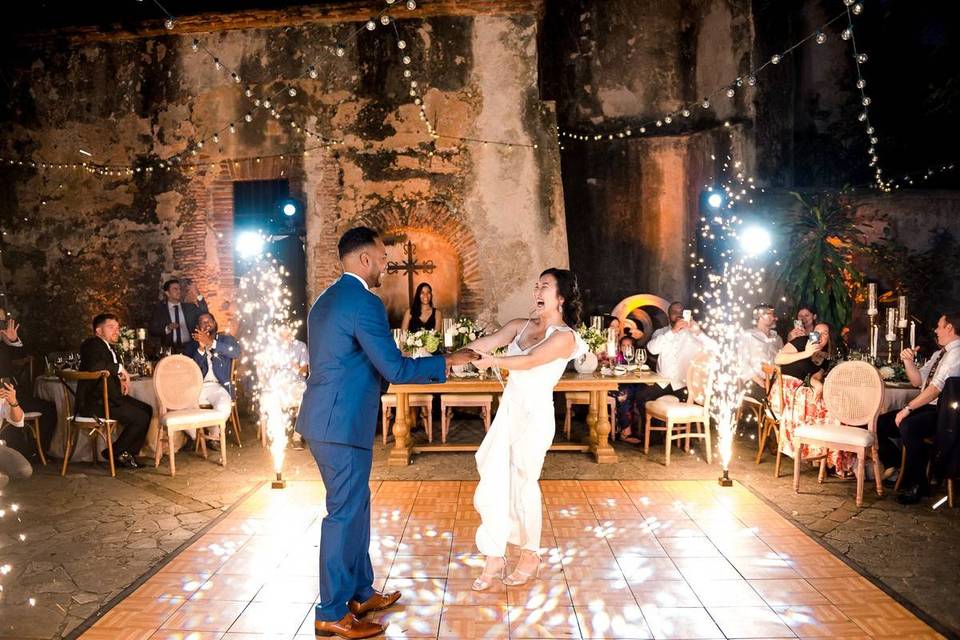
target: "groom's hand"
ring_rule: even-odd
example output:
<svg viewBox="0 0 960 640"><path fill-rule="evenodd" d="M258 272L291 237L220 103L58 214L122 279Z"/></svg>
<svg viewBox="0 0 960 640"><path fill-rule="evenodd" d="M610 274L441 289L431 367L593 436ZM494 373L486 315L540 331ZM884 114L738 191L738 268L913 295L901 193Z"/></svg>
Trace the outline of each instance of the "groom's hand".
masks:
<svg viewBox="0 0 960 640"><path fill-rule="evenodd" d="M479 355L470 349L462 349L452 354L444 355L446 367L459 366L472 362L479 359Z"/></svg>

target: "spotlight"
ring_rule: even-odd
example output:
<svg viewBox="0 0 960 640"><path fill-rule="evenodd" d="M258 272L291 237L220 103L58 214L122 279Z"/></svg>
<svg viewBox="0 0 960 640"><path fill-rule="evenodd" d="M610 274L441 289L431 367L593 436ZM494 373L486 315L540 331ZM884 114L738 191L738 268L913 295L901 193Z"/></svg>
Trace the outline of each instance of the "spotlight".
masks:
<svg viewBox="0 0 960 640"><path fill-rule="evenodd" d="M301 214L303 208L300 202L293 198L288 198L283 200L279 204L279 209L285 217L292 218Z"/></svg>
<svg viewBox="0 0 960 640"><path fill-rule="evenodd" d="M283 212L286 216L293 216L297 213L297 208L294 204L290 203L285 203L282 208Z"/></svg>
<svg viewBox="0 0 960 640"><path fill-rule="evenodd" d="M709 195L707 201L709 205L713 208L717 209L721 207L724 200L722 195L718 193L714 192Z"/></svg>
<svg viewBox="0 0 960 640"><path fill-rule="evenodd" d="M240 257L246 259L250 259L258 257L263 253L265 244L265 238L259 231L244 231L239 234L236 239L235 248Z"/></svg>
<svg viewBox="0 0 960 640"><path fill-rule="evenodd" d="M748 227L740 234L740 244L743 251L749 256L755 256L765 252L770 248L772 241L770 234L766 229L756 226Z"/></svg>

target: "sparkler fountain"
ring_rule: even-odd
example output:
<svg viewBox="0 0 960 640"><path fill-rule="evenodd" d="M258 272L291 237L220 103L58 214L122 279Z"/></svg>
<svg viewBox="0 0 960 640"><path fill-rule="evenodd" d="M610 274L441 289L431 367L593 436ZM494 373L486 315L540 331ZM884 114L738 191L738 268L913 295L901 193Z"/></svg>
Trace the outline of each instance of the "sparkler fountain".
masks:
<svg viewBox="0 0 960 640"><path fill-rule="evenodd" d="M291 409L299 405L304 387L292 364L288 336L298 328L301 322L293 318L291 312L291 293L283 282L288 273L276 260L267 256L256 258L240 282L239 307L243 321L241 331L244 354L243 363L252 363L252 399L259 412L260 422L264 426L274 464L275 479L272 488L285 488L282 473Z"/></svg>

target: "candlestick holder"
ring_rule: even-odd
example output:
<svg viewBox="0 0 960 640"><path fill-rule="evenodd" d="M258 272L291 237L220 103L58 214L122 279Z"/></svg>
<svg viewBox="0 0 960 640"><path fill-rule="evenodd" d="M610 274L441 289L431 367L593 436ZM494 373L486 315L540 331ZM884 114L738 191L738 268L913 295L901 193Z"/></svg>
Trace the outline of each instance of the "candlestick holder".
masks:
<svg viewBox="0 0 960 640"><path fill-rule="evenodd" d="M893 364L893 350L894 340L889 339L888 335L887 344L887 364Z"/></svg>

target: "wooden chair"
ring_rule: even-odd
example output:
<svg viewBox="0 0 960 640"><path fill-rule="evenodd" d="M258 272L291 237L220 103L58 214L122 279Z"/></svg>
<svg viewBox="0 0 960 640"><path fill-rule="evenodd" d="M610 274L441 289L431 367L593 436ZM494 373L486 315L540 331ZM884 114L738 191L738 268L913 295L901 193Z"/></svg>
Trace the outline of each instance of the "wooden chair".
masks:
<svg viewBox="0 0 960 640"><path fill-rule="evenodd" d="M479 408L483 422L485 432L489 430L492 418L493 394L441 394L441 442L446 444L453 408L475 407Z"/></svg>
<svg viewBox="0 0 960 640"><path fill-rule="evenodd" d="M691 363L687 372L688 401L681 402L675 396L665 396L645 404L646 419L644 441L644 454L649 453L650 431L665 431L665 457L666 465L670 464L672 441L686 439L685 447L688 452L690 438L702 438L705 444L707 464L711 463L710 404L712 389L712 377L711 356L707 351L697 355ZM664 423L663 427L653 425L654 418ZM694 430L698 424L700 430Z"/></svg>
<svg viewBox="0 0 960 640"><path fill-rule="evenodd" d="M794 462L794 489L799 494L801 459L799 453L803 444L840 451L849 451L857 453L857 481L856 506L862 506L865 475L865 461L868 450L872 454L877 494L883 496L882 475L876 433L876 422L883 402L884 386L878 371L871 364L861 361L849 361L838 364L828 375L823 386L823 398L831 424L801 424L793 430L793 440L798 454ZM818 481L823 481L826 460L822 460Z"/></svg>
<svg viewBox="0 0 960 640"><path fill-rule="evenodd" d="M97 443L101 437L105 440L111 476L116 477L113 452L113 436L117 426L117 421L110 418L110 412L107 382L110 374L107 370L91 372L62 369L57 374L62 384L64 403L67 419L67 427L61 476L65 476L72 453L81 430L88 430L92 441L94 461L98 460L100 448ZM83 416L75 413L74 392L70 384L82 381L101 380L103 398L104 416Z"/></svg>
<svg viewBox="0 0 960 640"><path fill-rule="evenodd" d="M237 401L235 395L239 390L237 382L237 365L238 359L231 360L231 386L234 391L234 396L232 399L231 413L229 419L234 433L238 448L242 448L242 444L240 432L240 426L237 405ZM203 409L211 409L212 405L204 403L199 406ZM197 444L199 448L199 437Z"/></svg>
<svg viewBox="0 0 960 640"><path fill-rule="evenodd" d="M744 397L753 413L757 425L758 449L755 463L759 464L764 452L769 437L773 434L775 447L778 451L780 436L779 429L779 419L770 411L769 402L759 402L751 398ZM780 367L774 364L763 362L762 366L765 396L769 398L774 384L781 379ZM740 410L745 406L741 404Z"/></svg>
<svg viewBox="0 0 960 640"><path fill-rule="evenodd" d="M584 405L589 406L590 402L590 392L565 392L565 398L566 408L564 422L564 434L567 440L571 440L572 418L572 407L576 405ZM616 398L612 396L607 396L608 411L608 415L611 421L612 427L609 436L612 442L616 440Z"/></svg>
<svg viewBox="0 0 960 640"><path fill-rule="evenodd" d="M433 431L432 412L433 402L433 398L432 394L415 394L407 396L410 409L416 408L424 410L426 422L425 425L428 441L432 443ZM383 442L386 445L388 436L390 432L390 418L396 407L397 400L395 394L384 394L381 396L382 412L382 420Z"/></svg>
<svg viewBox="0 0 960 640"><path fill-rule="evenodd" d="M29 373L28 383L31 385L31 389L34 381L34 359L32 355L28 355L21 358L11 360L11 363L17 373L20 374L25 371Z"/></svg>
<svg viewBox="0 0 960 640"><path fill-rule="evenodd" d="M194 429L198 431L198 439L203 458L207 457L206 445L199 431L208 427L220 427L220 464L226 467L226 423L227 417L214 410L200 408L199 399L203 382L202 375L199 368L191 358L181 355L173 355L164 358L158 362L154 372L153 382L159 408L159 422L155 447L155 466L159 467L163 452L164 440L166 440L170 464L171 476L175 476L175 450L170 444L174 432Z"/></svg>

